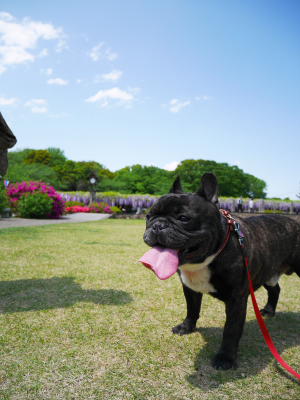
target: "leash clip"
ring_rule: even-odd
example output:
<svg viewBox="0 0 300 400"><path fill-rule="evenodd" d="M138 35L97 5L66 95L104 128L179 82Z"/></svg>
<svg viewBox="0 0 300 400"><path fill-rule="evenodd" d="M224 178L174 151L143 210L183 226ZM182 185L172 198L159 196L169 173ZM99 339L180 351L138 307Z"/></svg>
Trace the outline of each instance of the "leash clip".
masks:
<svg viewBox="0 0 300 400"><path fill-rule="evenodd" d="M240 228L240 224L238 222L234 221L233 224L235 233L237 234L239 243L241 247L244 247L245 237Z"/></svg>

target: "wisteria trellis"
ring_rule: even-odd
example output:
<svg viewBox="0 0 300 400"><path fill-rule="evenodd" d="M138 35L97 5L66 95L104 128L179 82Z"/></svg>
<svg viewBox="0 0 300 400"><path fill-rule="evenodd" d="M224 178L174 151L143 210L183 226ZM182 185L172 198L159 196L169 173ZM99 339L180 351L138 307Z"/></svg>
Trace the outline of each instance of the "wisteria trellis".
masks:
<svg viewBox="0 0 300 400"><path fill-rule="evenodd" d="M135 195L131 196L98 196L96 198L96 202L104 202L111 206L117 206L124 210L134 212L138 210L150 208L157 200L157 197L151 196L139 196ZM259 199L254 201L253 206L253 212L261 212L270 211L286 213L293 213L300 214L300 202L274 201ZM88 194L84 195L62 194L65 201L79 201L86 205L88 205L90 201L90 197ZM237 200L232 198L224 199L221 198L219 203L221 208L234 212L237 210ZM243 205L243 212L249 212L249 200L244 200Z"/></svg>

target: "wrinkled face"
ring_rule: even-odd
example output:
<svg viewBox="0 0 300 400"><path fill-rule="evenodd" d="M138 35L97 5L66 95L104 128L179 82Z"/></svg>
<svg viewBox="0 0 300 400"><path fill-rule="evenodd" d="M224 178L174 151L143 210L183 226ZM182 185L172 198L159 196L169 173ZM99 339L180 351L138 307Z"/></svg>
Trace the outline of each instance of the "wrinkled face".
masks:
<svg viewBox="0 0 300 400"><path fill-rule="evenodd" d="M152 247L157 246L179 250L180 258L190 258L194 256L202 258L211 251L218 239L218 228L220 228L220 217L219 212L215 204L201 196L197 194L169 194L161 197L158 201L152 208L147 216L146 229L144 236L145 243Z"/></svg>

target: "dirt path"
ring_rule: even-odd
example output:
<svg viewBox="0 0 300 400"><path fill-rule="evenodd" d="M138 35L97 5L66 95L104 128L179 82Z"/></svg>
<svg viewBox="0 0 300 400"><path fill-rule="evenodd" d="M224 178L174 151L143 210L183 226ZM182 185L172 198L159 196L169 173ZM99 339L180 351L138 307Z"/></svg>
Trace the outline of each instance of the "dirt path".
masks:
<svg viewBox="0 0 300 400"><path fill-rule="evenodd" d="M95 221L105 219L110 217L110 214L88 213L73 213L75 214L70 214L61 218L57 219L30 219L11 217L13 218L0 218L0 229L17 227L38 226L50 224L73 223L77 223Z"/></svg>

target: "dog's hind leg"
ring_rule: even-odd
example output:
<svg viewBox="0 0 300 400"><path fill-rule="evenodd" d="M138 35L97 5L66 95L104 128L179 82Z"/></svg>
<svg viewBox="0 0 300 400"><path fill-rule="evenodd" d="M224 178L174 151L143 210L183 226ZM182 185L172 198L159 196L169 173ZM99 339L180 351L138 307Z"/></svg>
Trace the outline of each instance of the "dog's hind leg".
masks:
<svg viewBox="0 0 300 400"><path fill-rule="evenodd" d="M183 289L187 307L187 315L184 321L180 324L172 328L172 333L182 335L191 333L191 332L195 331L196 323L199 317L202 299L202 293L196 292L192 290L183 284Z"/></svg>
<svg viewBox="0 0 300 400"><path fill-rule="evenodd" d="M264 308L260 310L262 315L265 316L273 317L275 314L277 304L280 292L280 287L278 283L274 286L264 285L268 293L268 298L267 303Z"/></svg>

